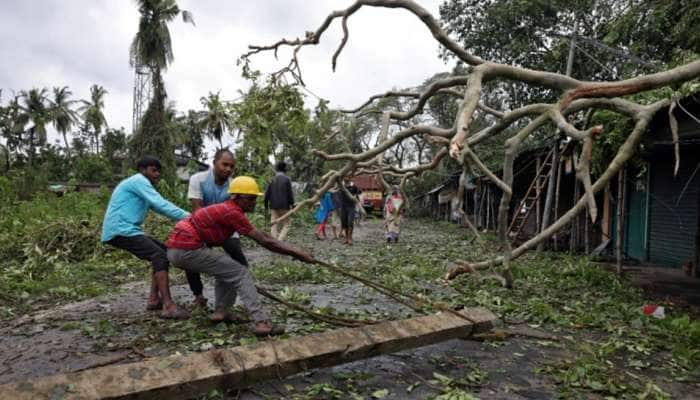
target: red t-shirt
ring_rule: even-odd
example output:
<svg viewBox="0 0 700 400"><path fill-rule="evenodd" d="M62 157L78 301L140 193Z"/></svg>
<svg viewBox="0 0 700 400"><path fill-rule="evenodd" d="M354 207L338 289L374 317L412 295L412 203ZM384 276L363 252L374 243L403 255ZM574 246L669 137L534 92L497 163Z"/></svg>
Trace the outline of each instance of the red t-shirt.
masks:
<svg viewBox="0 0 700 400"><path fill-rule="evenodd" d="M178 222L165 243L168 248L192 250L206 246L216 246L221 245L236 232L242 235L246 235L254 229L240 207L231 200L198 209L188 217Z"/></svg>

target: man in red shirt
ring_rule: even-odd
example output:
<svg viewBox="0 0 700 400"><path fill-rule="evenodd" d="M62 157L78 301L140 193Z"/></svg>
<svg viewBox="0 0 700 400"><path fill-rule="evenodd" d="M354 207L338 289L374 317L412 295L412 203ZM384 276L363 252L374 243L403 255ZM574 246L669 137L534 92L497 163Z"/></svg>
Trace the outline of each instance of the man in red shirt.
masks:
<svg viewBox="0 0 700 400"><path fill-rule="evenodd" d="M276 239L254 228L250 223L244 213L254 211L258 195L262 195L255 180L249 177L242 176L234 179L229 186L230 199L220 203L198 209L187 218L178 222L166 242L168 259L172 264L189 272L203 273L212 275L216 278L215 293L215 309L211 317L213 322L228 321L235 322L237 318L227 309L234 304L237 294L255 322L253 333L259 336L282 334L285 330L278 326L273 326L268 315L263 309L250 272L247 268L223 252L209 248L213 246L220 246L235 232L252 239L262 246L276 253L290 255L301 261L314 264L314 258L308 253L290 244Z"/></svg>

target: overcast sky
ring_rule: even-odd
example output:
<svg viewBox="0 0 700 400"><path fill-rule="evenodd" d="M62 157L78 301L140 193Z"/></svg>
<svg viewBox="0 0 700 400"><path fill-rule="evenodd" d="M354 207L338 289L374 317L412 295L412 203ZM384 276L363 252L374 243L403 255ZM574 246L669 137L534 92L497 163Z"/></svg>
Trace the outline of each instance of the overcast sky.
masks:
<svg viewBox="0 0 700 400"><path fill-rule="evenodd" d="M37 87L69 86L76 98L88 98L90 85L96 83L107 88L106 115L110 127L124 127L130 133L133 95L133 71L129 66L128 49L138 26L138 13L132 0L3 0L0 21L0 86L3 90L3 103L10 92ZM303 36L306 30L316 30L331 11L348 7L353 0L178 0L179 7L193 12L196 25L184 24L180 18L170 24L175 60L164 76L170 100L175 101L178 110L201 109L199 99L210 91L221 91L223 99L236 99L246 85L235 62L250 44L271 44L283 37L292 38ZM432 74L449 69L438 57L438 46L425 26L408 11L364 7L349 20L350 40L340 57L336 73L331 71L331 57L343 33L338 20L331 26L318 46L305 48L300 53L302 70L308 89L319 96L330 100L334 107L355 107L372 95L397 87L415 86ZM278 62L270 54L253 57L253 67L270 73L288 62L289 51L280 51ZM440 0L417 0L437 18Z"/></svg>

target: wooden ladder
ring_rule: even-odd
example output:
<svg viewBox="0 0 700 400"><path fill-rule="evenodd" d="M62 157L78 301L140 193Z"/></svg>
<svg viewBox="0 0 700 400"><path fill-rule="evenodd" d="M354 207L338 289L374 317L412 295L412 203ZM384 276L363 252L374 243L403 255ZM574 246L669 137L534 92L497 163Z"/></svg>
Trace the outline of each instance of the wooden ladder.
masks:
<svg viewBox="0 0 700 400"><path fill-rule="evenodd" d="M517 239L521 233L522 229L525 227L533 209L536 208L537 201L545 190L548 181L552 163L553 150L550 150L537 171L535 177L531 183L524 197L518 205L514 212L512 220L508 230L508 236L512 239Z"/></svg>

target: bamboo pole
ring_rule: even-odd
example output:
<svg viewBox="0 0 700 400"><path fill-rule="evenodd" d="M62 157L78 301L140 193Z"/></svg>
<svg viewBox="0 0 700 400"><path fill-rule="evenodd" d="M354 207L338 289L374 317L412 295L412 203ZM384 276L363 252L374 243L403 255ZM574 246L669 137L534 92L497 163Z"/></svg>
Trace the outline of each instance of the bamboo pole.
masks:
<svg viewBox="0 0 700 400"><path fill-rule="evenodd" d="M617 197L616 234L616 270L618 275L622 275L622 249L623 235L622 231L624 200L624 168L618 172L618 193Z"/></svg>

